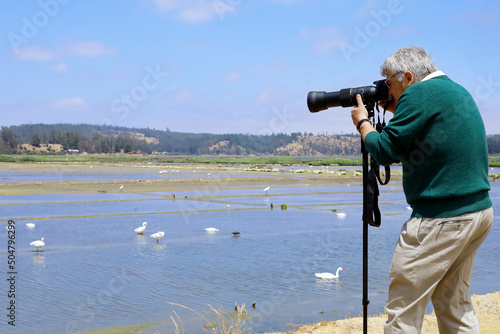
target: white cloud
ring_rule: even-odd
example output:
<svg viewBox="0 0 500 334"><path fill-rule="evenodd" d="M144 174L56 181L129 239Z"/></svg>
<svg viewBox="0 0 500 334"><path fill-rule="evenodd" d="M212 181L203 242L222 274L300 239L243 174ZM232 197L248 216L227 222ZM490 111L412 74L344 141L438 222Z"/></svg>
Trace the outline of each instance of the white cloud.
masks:
<svg viewBox="0 0 500 334"><path fill-rule="evenodd" d="M178 1L174 0L152 0L161 11L171 11L177 9L179 6Z"/></svg>
<svg viewBox="0 0 500 334"><path fill-rule="evenodd" d="M302 37L311 41L312 45L312 48L315 53L325 53L332 50L337 50L342 48L348 41L348 37L343 34L338 27L333 26L315 30L309 29L302 29L301 34Z"/></svg>
<svg viewBox="0 0 500 334"><path fill-rule="evenodd" d="M302 2L302 0L268 0L268 2L280 3L288 5L289 4Z"/></svg>
<svg viewBox="0 0 500 334"><path fill-rule="evenodd" d="M25 46L27 47L19 48L15 53L17 57L18 58L22 60L35 61L45 61L53 59L54 57L53 53L49 51L36 46Z"/></svg>
<svg viewBox="0 0 500 334"><path fill-rule="evenodd" d="M83 98L79 97L72 97L68 98L57 100L52 103L52 106L57 109L67 109L76 108L84 106L86 104Z"/></svg>
<svg viewBox="0 0 500 334"><path fill-rule="evenodd" d="M222 81L226 83L228 83L236 81L243 77L243 72L239 70L234 70L227 73L222 77Z"/></svg>
<svg viewBox="0 0 500 334"><path fill-rule="evenodd" d="M360 6L356 12L353 17L356 19L360 19L360 20L364 19L371 18L372 13L375 12L385 5L387 8L387 4L385 1L375 0L367 0Z"/></svg>
<svg viewBox="0 0 500 334"><path fill-rule="evenodd" d="M109 46L107 46L98 41L85 41L81 42L76 42L67 47L67 52L73 55L78 56L84 57L107 56L116 55L118 52L116 48Z"/></svg>
<svg viewBox="0 0 500 334"><path fill-rule="evenodd" d="M212 5L208 4L201 4L200 6L196 6L183 9L178 15L179 18L185 21L192 23L207 21L211 20L215 15L215 11Z"/></svg>
<svg viewBox="0 0 500 334"><path fill-rule="evenodd" d="M60 58L62 55L67 54L79 57L112 56L118 54L118 50L114 47L105 45L98 41L82 41L80 42L74 42L66 46L59 48L43 48L36 46L28 46L20 48L15 51L15 56L19 59L29 61L47 61ZM63 63L52 67L50 68L57 71L64 71L66 65Z"/></svg>
<svg viewBox="0 0 500 334"><path fill-rule="evenodd" d="M153 0L154 3L161 12L172 12L176 18L177 18L190 23L194 23L203 22L211 20L217 16L217 6L215 1L199 0ZM227 8L225 7L224 11L233 11L229 9L235 9L229 4L227 4Z"/></svg>
<svg viewBox="0 0 500 334"><path fill-rule="evenodd" d="M195 95L194 92L191 91L187 89L181 89L174 92L173 97L176 102L182 102L191 100Z"/></svg>
<svg viewBox="0 0 500 334"><path fill-rule="evenodd" d="M56 72L66 72L67 70L67 65L64 63L61 63L48 67L52 70Z"/></svg>

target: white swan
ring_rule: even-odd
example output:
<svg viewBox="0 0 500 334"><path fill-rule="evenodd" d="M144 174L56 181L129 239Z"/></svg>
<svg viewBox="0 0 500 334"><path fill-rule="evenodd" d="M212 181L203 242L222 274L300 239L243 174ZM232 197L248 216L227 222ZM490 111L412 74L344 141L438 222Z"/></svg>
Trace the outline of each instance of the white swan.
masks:
<svg viewBox="0 0 500 334"><path fill-rule="evenodd" d="M158 231L160 232L155 233L149 236L156 239L157 239L157 244L159 241L159 239L163 238L165 233L162 231Z"/></svg>
<svg viewBox="0 0 500 334"><path fill-rule="evenodd" d="M138 234L143 234L145 232L147 224L147 222L143 222L142 225L142 227L139 227L133 230Z"/></svg>
<svg viewBox="0 0 500 334"><path fill-rule="evenodd" d="M203 229L207 232L215 232L219 231L218 229L213 227L211 227Z"/></svg>
<svg viewBox="0 0 500 334"><path fill-rule="evenodd" d="M344 270L340 266L337 270L335 275L331 273L315 273L315 275L317 278L324 279L334 279L339 277L339 273L340 271L344 272Z"/></svg>
<svg viewBox="0 0 500 334"><path fill-rule="evenodd" d="M32 246L36 248L37 249L37 253L38 253L38 249L44 246L45 246L44 239L42 236L41 240L37 240L30 243L30 246Z"/></svg>
<svg viewBox="0 0 500 334"><path fill-rule="evenodd" d="M26 225L28 229L32 229L35 228L35 224L33 223L27 223Z"/></svg>

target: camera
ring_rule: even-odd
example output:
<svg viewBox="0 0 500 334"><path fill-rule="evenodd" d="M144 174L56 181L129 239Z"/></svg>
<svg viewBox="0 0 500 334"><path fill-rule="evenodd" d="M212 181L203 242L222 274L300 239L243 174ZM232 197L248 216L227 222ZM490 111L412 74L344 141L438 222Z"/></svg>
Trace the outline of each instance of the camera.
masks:
<svg viewBox="0 0 500 334"><path fill-rule="evenodd" d="M374 104L380 102L392 102L393 98L388 95L389 90L384 80L373 81L373 85L354 88L346 88L336 92L314 91L309 92L307 98L307 102L309 110L314 113L320 111L325 110L329 108L341 106L342 107L350 107L357 106L356 95L360 94L365 105Z"/></svg>

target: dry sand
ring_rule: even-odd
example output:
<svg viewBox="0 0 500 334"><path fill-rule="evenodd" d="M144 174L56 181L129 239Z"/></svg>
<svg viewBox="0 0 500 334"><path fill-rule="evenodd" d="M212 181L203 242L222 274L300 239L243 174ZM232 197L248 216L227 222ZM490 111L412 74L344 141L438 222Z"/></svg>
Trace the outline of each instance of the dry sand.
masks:
<svg viewBox="0 0 500 334"><path fill-rule="evenodd" d="M483 295L472 295L472 299L474 307L480 326L481 334L495 334L500 333L500 293L499 291ZM351 318L335 321L326 321L316 324L306 325L286 333L290 334L350 334L363 332L363 320L361 316L356 318ZM383 326L387 318L386 314L377 316L369 317L368 322L368 332L371 334L383 334ZM421 334L439 333L435 315L432 313L425 316ZM282 333L274 332L268 334L284 334Z"/></svg>

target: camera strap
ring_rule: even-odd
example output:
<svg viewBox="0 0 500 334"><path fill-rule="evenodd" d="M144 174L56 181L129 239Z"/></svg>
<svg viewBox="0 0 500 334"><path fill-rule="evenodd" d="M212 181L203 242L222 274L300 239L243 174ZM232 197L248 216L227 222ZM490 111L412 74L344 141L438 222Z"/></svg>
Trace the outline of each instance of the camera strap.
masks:
<svg viewBox="0 0 500 334"><path fill-rule="evenodd" d="M379 227L381 223L381 215L378 203L379 189L377 180L379 177L377 174L378 167L374 168L374 166L378 164L371 156L371 168L367 175L366 182L366 201L363 207L364 210L363 215L364 218L368 224L375 227Z"/></svg>
<svg viewBox="0 0 500 334"><path fill-rule="evenodd" d="M381 180L380 173L380 166L372 157L371 162L372 169L375 169L375 174L380 185L385 185L389 183L390 177L390 166L385 166L385 180L383 181ZM385 117L387 109L387 105L384 107L382 119L382 121L380 117L380 112L378 109L378 105L377 103L378 119L375 128L377 132L381 133L385 127L386 126Z"/></svg>
<svg viewBox="0 0 500 334"><path fill-rule="evenodd" d="M367 175L367 185L366 189L367 201L364 206L364 211L363 215L370 226L380 227L381 222L381 215L378 203L379 190L378 183L381 185L385 185L389 183L390 177L390 166L385 166L385 179L383 182L380 175L380 164L370 155L370 169ZM380 111L378 114L378 119L375 128L380 134L386 125L385 120L386 107L384 110L382 121L380 118ZM378 111L378 104L377 109Z"/></svg>

